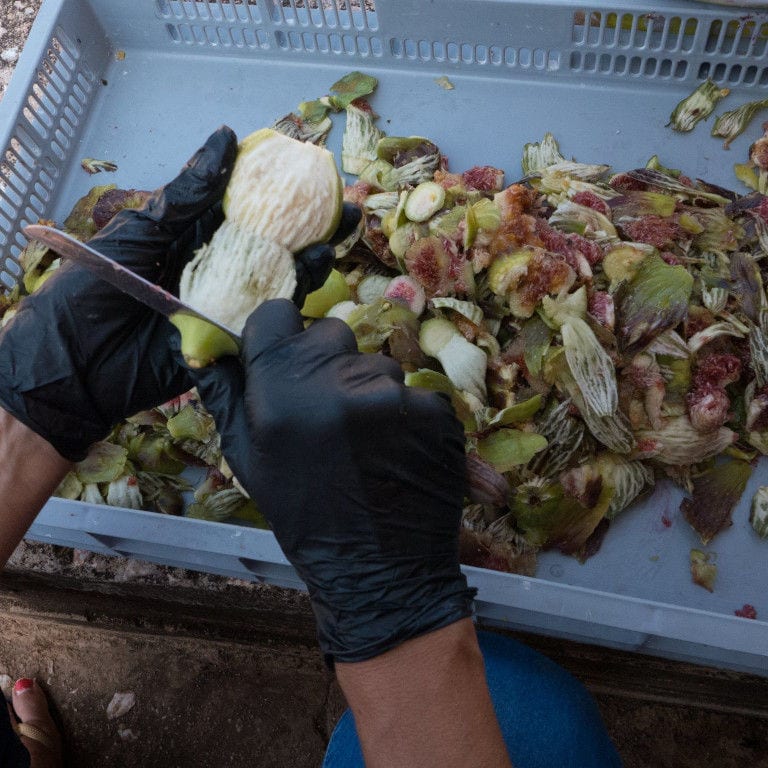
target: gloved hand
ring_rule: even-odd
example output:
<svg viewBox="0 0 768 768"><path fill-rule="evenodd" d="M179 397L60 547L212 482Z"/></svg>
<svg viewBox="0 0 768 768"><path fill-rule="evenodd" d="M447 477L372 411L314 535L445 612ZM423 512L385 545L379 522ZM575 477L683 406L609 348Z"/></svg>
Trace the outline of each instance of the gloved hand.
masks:
<svg viewBox="0 0 768 768"><path fill-rule="evenodd" d="M24 298L15 317L0 333L0 405L50 443L65 459L82 460L93 442L104 438L115 424L141 410L161 404L193 387L186 367L178 362L168 343L178 332L166 319L74 263L66 263L31 296ZM198 247L208 241L223 219L221 201L235 161L238 139L226 125L213 133L172 182L155 192L141 210L121 210L89 243L96 249L147 279L175 293L181 272ZM302 304L306 293L321 286L331 270L334 256L332 248L317 244L296 255L297 275L296 301ZM356 224L360 211L345 210L344 224L351 215Z"/></svg>
<svg viewBox="0 0 768 768"><path fill-rule="evenodd" d="M117 422L143 409L155 406L192 387L186 368L178 363L168 343L173 326L164 318L74 263L66 262L35 293L23 299L15 316L0 334L0 405L46 440L64 457L74 461L84 458L91 443L105 437ZM154 193L141 210L123 209L89 242L93 247L149 280L171 290L176 288L181 270L197 248L208 240L222 219L220 203L232 169L237 149L236 136L225 126L214 132L174 180Z"/></svg>
<svg viewBox="0 0 768 768"><path fill-rule="evenodd" d="M343 321L330 318L314 322L306 331L297 308L283 299L262 304L249 318L244 331L243 364L235 358L223 358L214 366L192 372L203 401L215 419L228 464L270 523L283 551L307 585L317 623L321 649L329 659L351 663L378 655L402 642L471 615L473 594L459 568L458 535L462 502L466 484L463 430L447 401L439 394L405 386L399 364L383 355L358 353L354 334Z"/></svg>

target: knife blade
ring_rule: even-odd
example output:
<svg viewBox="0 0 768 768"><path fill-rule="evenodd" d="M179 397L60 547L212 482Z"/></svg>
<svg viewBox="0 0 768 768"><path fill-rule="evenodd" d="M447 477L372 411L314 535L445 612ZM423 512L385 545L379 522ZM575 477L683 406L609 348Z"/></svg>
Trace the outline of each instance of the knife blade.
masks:
<svg viewBox="0 0 768 768"><path fill-rule="evenodd" d="M61 256L76 262L88 269L101 279L154 310L168 317L179 314L192 316L205 321L216 327L231 337L239 349L243 343L241 337L230 329L181 301L168 291L138 275L90 246L61 231L47 225L33 224L24 227L24 232L27 237L42 242Z"/></svg>

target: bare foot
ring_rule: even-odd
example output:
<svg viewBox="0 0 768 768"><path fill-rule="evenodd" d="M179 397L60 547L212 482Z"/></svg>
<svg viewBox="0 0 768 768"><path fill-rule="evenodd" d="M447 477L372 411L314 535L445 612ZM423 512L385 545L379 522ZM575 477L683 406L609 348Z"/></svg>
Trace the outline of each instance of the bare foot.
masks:
<svg viewBox="0 0 768 768"><path fill-rule="evenodd" d="M36 681L23 677L15 683L12 696L12 721L32 726L28 731L28 736L20 732L21 741L30 753L31 761L31 768L62 768L62 752L61 739L57 728L50 714L45 694Z"/></svg>

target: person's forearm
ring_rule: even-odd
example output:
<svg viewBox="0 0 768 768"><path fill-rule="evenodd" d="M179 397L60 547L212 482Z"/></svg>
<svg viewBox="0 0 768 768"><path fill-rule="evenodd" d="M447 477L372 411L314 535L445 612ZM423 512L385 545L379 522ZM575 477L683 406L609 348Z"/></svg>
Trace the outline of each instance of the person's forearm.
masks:
<svg viewBox="0 0 768 768"><path fill-rule="evenodd" d="M483 661L473 624L467 618L439 630L406 642L393 650L367 661L355 663L336 663L337 677L353 713L367 768L505 768L510 764L487 686Z"/></svg>
<svg viewBox="0 0 768 768"><path fill-rule="evenodd" d="M49 443L4 410L0 408L0 569L2 569L40 510L72 465L58 453Z"/></svg>

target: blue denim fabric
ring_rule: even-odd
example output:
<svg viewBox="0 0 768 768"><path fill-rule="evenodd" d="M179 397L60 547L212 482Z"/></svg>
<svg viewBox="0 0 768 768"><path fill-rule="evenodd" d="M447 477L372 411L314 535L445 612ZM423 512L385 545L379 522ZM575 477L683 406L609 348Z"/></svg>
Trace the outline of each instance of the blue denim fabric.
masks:
<svg viewBox="0 0 768 768"><path fill-rule="evenodd" d="M0 768L30 768L30 757L28 752L12 729L8 710L4 698L0 695Z"/></svg>
<svg viewBox="0 0 768 768"><path fill-rule="evenodd" d="M485 662L488 685L509 754L515 768L621 768L621 760L605 728L595 702L584 686L565 670L541 654L510 638L486 632L478 632L479 642ZM334 729L322 768L363 768L364 764L352 714L348 709Z"/></svg>

